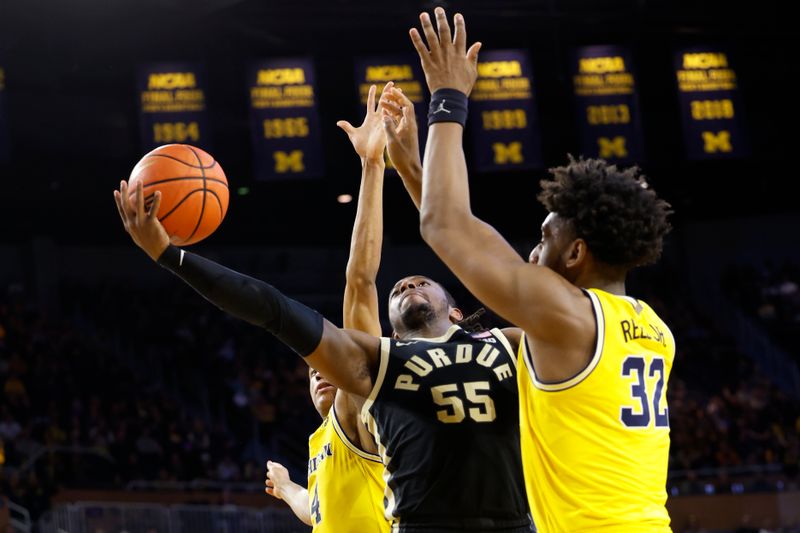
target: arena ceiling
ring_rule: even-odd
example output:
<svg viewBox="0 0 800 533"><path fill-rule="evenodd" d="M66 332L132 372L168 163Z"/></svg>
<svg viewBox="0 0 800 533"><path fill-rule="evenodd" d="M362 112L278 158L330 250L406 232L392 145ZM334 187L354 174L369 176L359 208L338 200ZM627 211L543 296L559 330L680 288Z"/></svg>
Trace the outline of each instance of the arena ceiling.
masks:
<svg viewBox="0 0 800 533"><path fill-rule="evenodd" d="M347 241L354 208L333 201L340 192L357 192L359 164L344 136L333 126L338 118L357 120L360 112L353 93L352 57L358 54L412 52L406 33L420 11L439 5L466 15L471 39L480 39L488 47L528 48L539 80L545 162L558 165L575 146L564 56L572 45L622 42L633 48L639 60L647 160L643 165L655 186L672 201L679 216L687 219L798 210L790 198L779 193L787 179L780 160L793 150L791 103L795 95L789 80L798 42L793 22L778 0L750 3L681 0L407 1L384 2L360 0L293 1L285 0L1 0L0 5L0 65L5 67L14 160L0 169L0 194L6 207L0 214L3 243L47 234L60 241L123 242L110 191L140 157L134 71L140 61L202 60L213 74L209 89L216 155L236 185L249 188L250 195L232 197L230 213L218 237L223 242L294 243ZM302 183L255 183L252 178L246 103L242 82L244 65L251 57L313 55L318 71L327 177ZM671 46L696 41L722 42L738 48L754 154L748 160L730 163L690 163L682 156L680 130L674 115L675 94L669 66ZM531 173L473 177L474 208L512 238L534 240L542 212L534 199L543 170ZM418 242L415 214L397 181L387 183L387 236L397 242Z"/></svg>

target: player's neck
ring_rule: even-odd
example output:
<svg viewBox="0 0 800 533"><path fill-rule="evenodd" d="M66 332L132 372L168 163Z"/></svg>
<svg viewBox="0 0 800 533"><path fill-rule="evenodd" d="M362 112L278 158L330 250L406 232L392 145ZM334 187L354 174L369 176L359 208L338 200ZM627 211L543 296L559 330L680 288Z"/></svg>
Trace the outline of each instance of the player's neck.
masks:
<svg viewBox="0 0 800 533"><path fill-rule="evenodd" d="M426 324L419 328L411 330L408 330L398 335L400 339L417 338L424 338L428 339L441 337L445 335L449 329L453 325L448 318L447 320L438 320L429 324Z"/></svg>
<svg viewBox="0 0 800 533"><path fill-rule="evenodd" d="M608 293L623 296L627 295L626 294L625 278L609 278L595 273L595 275L588 275L579 277L575 283L578 287L598 289Z"/></svg>

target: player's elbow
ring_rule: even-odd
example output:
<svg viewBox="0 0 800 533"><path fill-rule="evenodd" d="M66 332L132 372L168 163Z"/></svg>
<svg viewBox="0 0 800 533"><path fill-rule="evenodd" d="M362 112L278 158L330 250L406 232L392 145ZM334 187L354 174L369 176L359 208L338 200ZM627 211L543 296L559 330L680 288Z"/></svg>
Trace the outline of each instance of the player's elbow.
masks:
<svg viewBox="0 0 800 533"><path fill-rule="evenodd" d="M448 236L457 226L458 216L451 212L423 208L420 214L420 232L424 241L435 250L439 244L447 240Z"/></svg>
<svg viewBox="0 0 800 533"><path fill-rule="evenodd" d="M355 269L352 271L348 268L346 275L346 290L358 292L362 292L376 289L376 276L368 273L361 270Z"/></svg>
<svg viewBox="0 0 800 533"><path fill-rule="evenodd" d="M374 288L377 275L377 269L372 269L367 266L363 262L355 261L351 259L347 264L345 273L346 283L349 288L360 290L366 290Z"/></svg>

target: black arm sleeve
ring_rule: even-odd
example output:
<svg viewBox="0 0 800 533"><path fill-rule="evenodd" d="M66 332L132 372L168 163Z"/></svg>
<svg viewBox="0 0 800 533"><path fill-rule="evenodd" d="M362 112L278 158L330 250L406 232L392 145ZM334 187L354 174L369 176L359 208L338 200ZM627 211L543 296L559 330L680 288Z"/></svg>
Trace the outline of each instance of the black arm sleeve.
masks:
<svg viewBox="0 0 800 533"><path fill-rule="evenodd" d="M202 257L170 245L158 259L158 263L182 279L205 298L224 311L243 320L266 329L299 354L304 357L313 352L321 341L323 329L323 318L319 313L284 295L272 286L264 282L239 273Z"/></svg>

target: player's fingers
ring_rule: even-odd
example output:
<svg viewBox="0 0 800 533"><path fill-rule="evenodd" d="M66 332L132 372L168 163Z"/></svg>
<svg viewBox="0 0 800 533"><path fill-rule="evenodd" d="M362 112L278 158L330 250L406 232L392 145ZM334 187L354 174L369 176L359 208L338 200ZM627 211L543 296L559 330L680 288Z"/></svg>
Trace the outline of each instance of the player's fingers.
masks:
<svg viewBox="0 0 800 533"><path fill-rule="evenodd" d="M430 16L427 12L420 13L420 22L430 51L433 56L437 55L440 49L439 39L433 26Z"/></svg>
<svg viewBox="0 0 800 533"><path fill-rule="evenodd" d="M124 211L122 205L121 201L121 197L119 191L115 190L114 195L115 203L122 221L124 224L126 221L126 219Z"/></svg>
<svg viewBox="0 0 800 533"><path fill-rule="evenodd" d="M466 54L466 31L464 17L460 13L456 13L454 20L455 29L454 40L456 51L460 54Z"/></svg>
<svg viewBox="0 0 800 533"><path fill-rule="evenodd" d="M355 130L355 127L350 123L347 121L341 120L336 123L338 127L345 131L348 135L349 136L353 134Z"/></svg>
<svg viewBox="0 0 800 533"><path fill-rule="evenodd" d="M444 9L440 7L438 7L434 10L438 29L438 35L440 44L443 48L448 47L452 44L452 39L451 30Z"/></svg>
<svg viewBox="0 0 800 533"><path fill-rule="evenodd" d="M401 106L405 108L406 107L413 107L413 103L402 90L398 89L393 90L393 95L401 102Z"/></svg>
<svg viewBox="0 0 800 533"><path fill-rule="evenodd" d="M384 95L389 95L394 87L394 81L388 81L383 88L381 92L379 100L377 105L373 108L376 113L380 113L380 98L383 98Z"/></svg>
<svg viewBox="0 0 800 533"><path fill-rule="evenodd" d="M366 110L368 115L375 112L375 103L376 85L371 85L368 93L367 104L367 108Z"/></svg>
<svg viewBox="0 0 800 533"><path fill-rule="evenodd" d="M407 105L409 106L404 106L402 109L403 118L406 122L407 123L411 122L415 120L414 109L411 105Z"/></svg>
<svg viewBox="0 0 800 533"><path fill-rule="evenodd" d="M161 203L162 196L160 191L156 191L154 194L154 198L151 206L149 210L147 215L149 219L155 218L158 214Z"/></svg>
<svg viewBox="0 0 800 533"><path fill-rule="evenodd" d="M396 129L400 120L402 120L402 115L399 110L397 111L382 109L382 117L384 121L388 121L388 126L393 127Z"/></svg>
<svg viewBox="0 0 800 533"><path fill-rule="evenodd" d="M120 198L123 209L126 216L126 223L135 216L135 208L132 204L128 187L128 183L123 180L120 186Z"/></svg>
<svg viewBox="0 0 800 533"><path fill-rule="evenodd" d="M420 34L416 28L409 29L409 34L413 45L417 51L422 63L423 67L426 66L430 58L430 52L424 42Z"/></svg>
<svg viewBox="0 0 800 533"><path fill-rule="evenodd" d="M395 102L387 99L380 102L381 108L386 112L394 116L400 115L402 112L402 106Z"/></svg>
<svg viewBox="0 0 800 533"><path fill-rule="evenodd" d="M141 180L136 182L136 212L137 220L141 220L145 215L144 206L144 200L143 183Z"/></svg>
<svg viewBox="0 0 800 533"><path fill-rule="evenodd" d="M397 122L389 115L385 113L383 119L384 131L388 142L397 140L397 132L396 134Z"/></svg>
<svg viewBox="0 0 800 533"><path fill-rule="evenodd" d="M473 65L477 65L478 59L478 54L482 44L481 42L475 42L469 49L466 54L468 59Z"/></svg>

